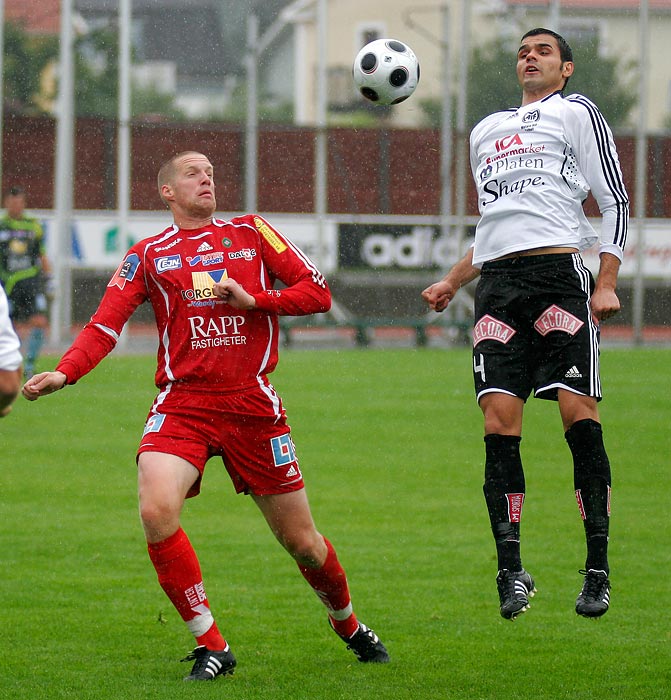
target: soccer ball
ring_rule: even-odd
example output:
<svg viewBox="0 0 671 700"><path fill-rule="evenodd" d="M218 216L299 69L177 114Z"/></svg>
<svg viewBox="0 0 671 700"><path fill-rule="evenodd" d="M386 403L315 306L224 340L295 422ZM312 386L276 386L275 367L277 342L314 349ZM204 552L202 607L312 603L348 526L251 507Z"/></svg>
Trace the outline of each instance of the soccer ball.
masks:
<svg viewBox="0 0 671 700"><path fill-rule="evenodd" d="M379 105L394 105L406 100L416 89L420 75L419 63L413 51L403 42L392 39L378 39L364 46L356 56L353 66L353 79L360 93L367 99Z"/></svg>

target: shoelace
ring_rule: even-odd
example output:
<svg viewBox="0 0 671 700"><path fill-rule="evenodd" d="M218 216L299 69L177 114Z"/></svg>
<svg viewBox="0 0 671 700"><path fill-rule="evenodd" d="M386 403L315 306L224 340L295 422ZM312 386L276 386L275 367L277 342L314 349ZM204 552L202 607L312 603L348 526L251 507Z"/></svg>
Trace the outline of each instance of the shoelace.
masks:
<svg viewBox="0 0 671 700"><path fill-rule="evenodd" d="M582 595L586 597L595 598L595 599L600 597L604 586L608 580L606 573L591 571L579 570L580 574L585 576L585 580L582 591Z"/></svg>
<svg viewBox="0 0 671 700"><path fill-rule="evenodd" d="M361 625L358 631L354 634L347 646L348 649L355 651L359 648L359 649L364 645L375 645L379 641L377 636L371 629Z"/></svg>

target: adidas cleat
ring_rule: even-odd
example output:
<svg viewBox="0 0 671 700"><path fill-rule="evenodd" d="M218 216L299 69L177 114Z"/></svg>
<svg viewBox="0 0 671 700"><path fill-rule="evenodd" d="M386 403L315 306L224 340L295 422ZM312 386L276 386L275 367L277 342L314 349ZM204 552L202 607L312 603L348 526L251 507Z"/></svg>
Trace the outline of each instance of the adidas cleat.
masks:
<svg viewBox="0 0 671 700"><path fill-rule="evenodd" d="M611 585L607 573L602 570L589 569L588 571L580 570L579 573L585 576L584 584L575 604L576 613L584 617L595 618L599 617L606 613L609 607Z"/></svg>
<svg viewBox="0 0 671 700"><path fill-rule="evenodd" d="M206 646L202 645L195 648L191 653L181 660L182 662L195 661L190 674L183 679L186 681L195 681L214 680L217 676L232 675L237 662L228 645L223 651L210 651Z"/></svg>
<svg viewBox="0 0 671 700"><path fill-rule="evenodd" d="M503 618L511 620L515 620L519 615L529 609L529 598L534 596L536 592L534 581L531 575L523 569L517 572L504 569L499 571L496 579L500 602L500 613Z"/></svg>
<svg viewBox="0 0 671 700"><path fill-rule="evenodd" d="M389 655L384 645L379 639L375 632L360 622L358 629L351 637L341 637L347 644L347 648L353 652L360 662L367 663L386 663L390 661Z"/></svg>

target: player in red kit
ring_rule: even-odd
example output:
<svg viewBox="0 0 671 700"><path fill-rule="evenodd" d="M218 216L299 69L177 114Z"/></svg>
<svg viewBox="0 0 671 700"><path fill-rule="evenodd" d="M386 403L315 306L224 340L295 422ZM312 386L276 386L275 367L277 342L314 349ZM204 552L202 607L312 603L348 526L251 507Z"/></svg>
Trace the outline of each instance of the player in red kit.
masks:
<svg viewBox="0 0 671 700"><path fill-rule="evenodd" d="M94 368L115 346L124 325L138 305L149 300L155 313L159 341L156 382L159 392L149 412L137 457L140 513L150 556L162 587L199 644L186 659L196 662L186 680L208 680L231 673L237 663L211 612L196 554L179 522L184 500L198 494L206 461L220 455L238 493L251 495L276 537L296 561L301 572L326 607L330 624L361 662L388 662L388 652L373 631L358 621L353 611L346 576L329 541L315 528L282 401L268 379L278 360L278 316L318 313L329 310L332 298L326 281L308 257L260 216L248 215L224 221L213 218L216 207L213 167L205 155L184 151L162 165L158 177L159 194L172 212L174 224L156 236L145 238L132 247L110 281L97 311L58 363L55 371L37 374L23 386L23 395L31 401L72 384ZM276 279L285 286L274 290Z"/></svg>

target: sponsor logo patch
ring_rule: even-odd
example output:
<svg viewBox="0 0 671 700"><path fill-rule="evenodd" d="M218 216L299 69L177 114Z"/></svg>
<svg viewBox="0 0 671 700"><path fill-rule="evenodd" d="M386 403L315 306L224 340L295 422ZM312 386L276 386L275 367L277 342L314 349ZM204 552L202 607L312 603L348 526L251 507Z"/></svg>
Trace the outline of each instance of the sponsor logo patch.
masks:
<svg viewBox="0 0 671 700"><path fill-rule="evenodd" d="M550 331L561 331L573 336L577 333L584 324L581 320L558 306L553 304L541 314L534 324L535 330L543 336L547 335Z"/></svg>
<svg viewBox="0 0 671 700"><path fill-rule="evenodd" d="M139 255L132 253L126 257L124 261L120 265L107 286L110 287L116 286L120 289L124 289L126 283L132 281L134 278L140 263Z"/></svg>
<svg viewBox="0 0 671 700"><path fill-rule="evenodd" d="M296 462L296 458L295 449L289 433L283 435L271 438L270 442L273 454L274 462L276 467L283 467L289 465L291 465Z"/></svg>
<svg viewBox="0 0 671 700"><path fill-rule="evenodd" d="M232 260L239 259L243 259L247 261L250 261L256 256L257 252L254 248L246 248L238 251L228 253L228 258Z"/></svg>
<svg viewBox="0 0 671 700"><path fill-rule="evenodd" d="M475 324L473 332L473 343L474 347L484 340L495 340L506 345L516 333L514 329L505 323L496 319L488 314L483 317Z"/></svg>
<svg viewBox="0 0 671 700"><path fill-rule="evenodd" d="M184 300L192 302L196 305L202 305L197 303L206 300L214 300L212 288L215 283L227 278L227 270L223 269L203 271L195 271L191 273L193 287L190 289L182 290L181 295Z"/></svg>
<svg viewBox="0 0 671 700"><path fill-rule="evenodd" d="M168 244L164 246L160 247L158 247L154 250L157 252L164 251L172 248L176 245L182 241L182 238L177 238Z"/></svg>
<svg viewBox="0 0 671 700"><path fill-rule="evenodd" d="M224 255L223 252L213 252L211 253L207 253L186 258L188 263L192 267L198 264L203 264L201 265L206 266L223 263L224 259Z"/></svg>
<svg viewBox="0 0 671 700"><path fill-rule="evenodd" d="M254 222L257 229L263 236L273 249L278 253L282 253L287 249L286 245L274 231L259 217L254 217Z"/></svg>
<svg viewBox="0 0 671 700"><path fill-rule="evenodd" d="M143 432L143 436L151 432L159 432L162 426L166 416L163 414L154 414L149 417L147 421Z"/></svg>
<svg viewBox="0 0 671 700"><path fill-rule="evenodd" d="M514 146L523 146L522 140L519 134L515 134L513 135L507 136L500 139L495 142L496 151L499 152L507 150Z"/></svg>
<svg viewBox="0 0 671 700"><path fill-rule="evenodd" d="M506 496L508 503L508 512L509 522L514 523L519 523L521 520L521 516L525 495L524 493L507 493Z"/></svg>
<svg viewBox="0 0 671 700"><path fill-rule="evenodd" d="M179 269L182 267L181 255L177 254L156 258L154 261L157 273L162 274L168 271Z"/></svg>

